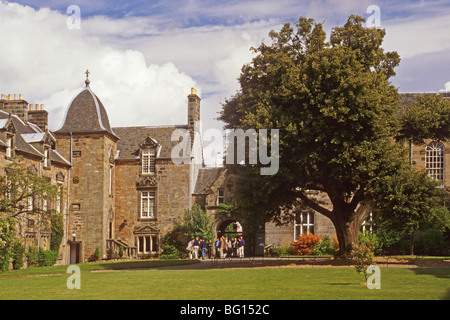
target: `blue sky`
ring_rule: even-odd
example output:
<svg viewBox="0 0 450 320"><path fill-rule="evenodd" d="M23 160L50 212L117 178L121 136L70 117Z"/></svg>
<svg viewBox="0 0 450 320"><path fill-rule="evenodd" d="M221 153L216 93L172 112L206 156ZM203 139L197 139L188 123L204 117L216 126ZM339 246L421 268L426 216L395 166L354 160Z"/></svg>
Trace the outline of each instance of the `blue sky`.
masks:
<svg viewBox="0 0 450 320"><path fill-rule="evenodd" d="M29 103L44 103L50 114L51 128L59 128L69 101L84 87L84 70L91 70L91 86L106 107L113 126L179 124L187 122L186 97L192 87L196 87L202 98L203 128L221 128L222 124L215 120L223 102L238 90L237 78L243 64L252 60L249 48L267 40L270 29L279 29L283 23L296 21L299 16L306 16L323 23L328 34L332 27L343 24L351 13L368 18L367 7L377 5L380 9L380 24L387 32L384 45L387 51L398 51L402 60L392 81L402 92L436 92L450 85L450 1L423 1L322 0L316 1L287 0L269 1L231 0L124 1L116 0L86 1L26 0L13 2L0 1L0 40L9 45L0 47L0 93L22 93ZM81 29L69 29L66 23L70 15L65 12L70 5L77 5L81 11Z"/></svg>

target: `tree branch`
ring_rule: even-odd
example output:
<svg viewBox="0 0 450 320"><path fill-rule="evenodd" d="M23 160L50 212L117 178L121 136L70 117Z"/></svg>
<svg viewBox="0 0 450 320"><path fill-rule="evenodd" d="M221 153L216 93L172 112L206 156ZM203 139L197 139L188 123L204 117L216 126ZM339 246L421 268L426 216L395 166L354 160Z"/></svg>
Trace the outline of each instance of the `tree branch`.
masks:
<svg viewBox="0 0 450 320"><path fill-rule="evenodd" d="M305 192L300 190L296 193L300 199L308 206L318 212L322 214L332 220L333 212L323 207L313 200L308 197L305 193Z"/></svg>

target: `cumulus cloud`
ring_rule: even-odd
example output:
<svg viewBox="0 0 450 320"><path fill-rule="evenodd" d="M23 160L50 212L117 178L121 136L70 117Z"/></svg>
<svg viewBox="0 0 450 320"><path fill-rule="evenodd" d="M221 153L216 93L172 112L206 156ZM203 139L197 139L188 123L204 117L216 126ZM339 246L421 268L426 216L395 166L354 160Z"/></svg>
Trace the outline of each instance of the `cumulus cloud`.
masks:
<svg viewBox="0 0 450 320"><path fill-rule="evenodd" d="M49 113L50 128L54 129L60 126L64 114L70 101L84 87L84 70L89 69L91 73L91 87L106 107L112 126L133 125L181 124L187 122L187 96L196 83L191 77L179 71L173 63L155 64L148 64L143 54L136 50L121 50L105 44L92 30L79 29L69 30L66 25L68 16L49 9L36 9L12 3L0 3L0 39L2 39L2 50L0 50L0 90L4 93L22 93L29 103L44 103Z"/></svg>

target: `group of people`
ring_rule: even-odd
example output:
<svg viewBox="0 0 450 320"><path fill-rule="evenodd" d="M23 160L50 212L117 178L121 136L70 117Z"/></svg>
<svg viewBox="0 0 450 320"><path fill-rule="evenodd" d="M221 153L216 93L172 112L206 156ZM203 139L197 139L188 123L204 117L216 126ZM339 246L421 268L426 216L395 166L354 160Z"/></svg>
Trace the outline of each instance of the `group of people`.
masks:
<svg viewBox="0 0 450 320"><path fill-rule="evenodd" d="M200 239L196 237L189 242L186 249L188 252L190 259L199 259L200 254L203 261L207 256L210 260L212 256L219 259L229 257L244 257L244 252L245 242L242 236L238 238L236 237L233 239L222 236L216 239L214 243L210 240Z"/></svg>

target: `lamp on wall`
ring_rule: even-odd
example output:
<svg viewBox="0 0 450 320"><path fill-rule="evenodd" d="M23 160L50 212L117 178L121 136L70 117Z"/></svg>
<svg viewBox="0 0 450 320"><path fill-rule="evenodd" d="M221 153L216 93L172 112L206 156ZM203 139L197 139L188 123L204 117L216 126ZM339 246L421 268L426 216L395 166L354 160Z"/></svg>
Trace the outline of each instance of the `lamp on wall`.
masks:
<svg viewBox="0 0 450 320"><path fill-rule="evenodd" d="M76 233L75 232L71 235L73 236L73 241L75 241L76 237Z"/></svg>

